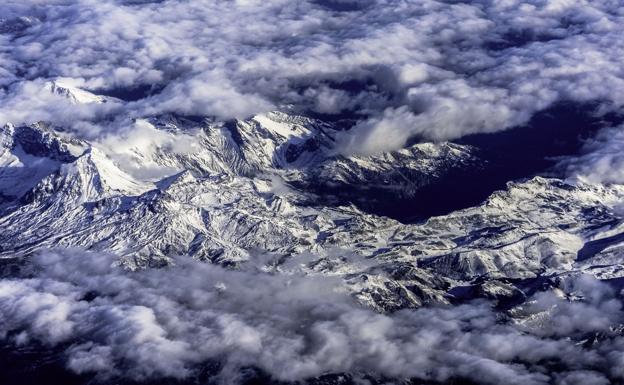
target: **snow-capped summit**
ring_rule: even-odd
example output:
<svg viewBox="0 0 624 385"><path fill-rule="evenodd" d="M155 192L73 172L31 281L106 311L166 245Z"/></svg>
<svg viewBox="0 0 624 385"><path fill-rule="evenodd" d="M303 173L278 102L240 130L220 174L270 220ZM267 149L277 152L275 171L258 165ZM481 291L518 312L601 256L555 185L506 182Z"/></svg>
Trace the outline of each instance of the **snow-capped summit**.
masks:
<svg viewBox="0 0 624 385"><path fill-rule="evenodd" d="M45 89L52 93L66 98L75 104L105 103L110 102L119 102L119 100L111 97L97 95L85 90L80 87L80 82L74 79L68 78L61 78L45 83Z"/></svg>

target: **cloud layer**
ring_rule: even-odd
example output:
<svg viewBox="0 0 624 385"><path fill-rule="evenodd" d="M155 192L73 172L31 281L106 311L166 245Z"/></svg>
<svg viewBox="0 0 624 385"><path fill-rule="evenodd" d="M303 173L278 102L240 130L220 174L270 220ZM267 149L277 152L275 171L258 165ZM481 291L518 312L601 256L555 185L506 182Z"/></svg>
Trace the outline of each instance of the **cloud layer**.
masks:
<svg viewBox="0 0 624 385"><path fill-rule="evenodd" d="M226 383L236 383L241 367L256 366L278 380L294 381L330 373L370 373L388 378L417 378L444 381L450 378L463 378L486 384L603 384L624 379L624 338L613 328L624 321L621 303L614 290L604 284L584 276L566 279L560 290L538 294L514 313L518 323L506 321L486 303L474 303L455 307L412 310L383 315L358 307L334 278L265 273L253 268L231 271L187 259L178 259L173 267L132 272L116 267L111 256L66 251L42 253L31 260L31 267L23 276L0 280L0 335L18 344L39 341L50 345L63 344L67 347L67 367L79 373L97 372L103 380L111 376L147 379L162 377L187 378L200 363L220 361L223 365L219 378Z"/></svg>
<svg viewBox="0 0 624 385"><path fill-rule="evenodd" d="M219 1L162 1L29 0L4 2L0 7L0 122L49 120L76 127L92 135L120 124L119 120L171 112L190 115L210 115L225 119L291 106L300 111L356 118L355 127L340 141L339 152L368 153L399 148L412 136L433 140L451 139L470 133L495 131L526 122L533 113L557 102L599 100L616 109L624 104L624 74L619 64L624 53L624 39L620 30L624 20L620 3L608 0L579 1L557 0L506 1L478 0L468 2L380 0L257 1L253 0ZM60 77L73 78L86 88L123 96L126 103L88 106L72 105L41 92L44 82Z"/></svg>
<svg viewBox="0 0 624 385"><path fill-rule="evenodd" d="M536 112L562 101L600 101L604 110L619 110L624 104L624 33L624 12L618 0L477 0L473 1L337 0L294 1L290 0L162 0L11 0L0 3L0 124L44 120L72 129L78 136L105 136L105 142L117 147L147 140L138 118L166 114L213 116L219 119L242 118L277 108L334 119L347 118L353 127L339 138L337 152L367 154L401 148L411 137L442 141L477 132L493 132L524 123ZM624 380L624 339L618 329L624 319L618 294L607 285L582 276L566 279L562 290L538 294L524 307L515 311L516 323L493 311L487 303L473 303L451 308L433 308L382 315L357 306L339 281L326 277L269 274L251 268L234 271L179 258L175 267L133 272L115 266L113 256L67 251L43 253L33 258L27 275L0 280L0 336L18 345L37 341L51 345L67 345L67 368L79 373L97 372L101 379L118 376L141 380L157 377L188 378L202 362L222 361L221 380L235 383L241 367L255 366L278 380L295 381L329 373L369 373L390 378L419 378L440 381L461 377L485 384L604 384ZM565 164L571 174L596 182L623 183L622 127L606 130L586 146L586 154ZM76 103L50 90L49 82L61 78L82 89L115 97L104 103ZM115 134L133 126L135 137L115 138Z"/></svg>

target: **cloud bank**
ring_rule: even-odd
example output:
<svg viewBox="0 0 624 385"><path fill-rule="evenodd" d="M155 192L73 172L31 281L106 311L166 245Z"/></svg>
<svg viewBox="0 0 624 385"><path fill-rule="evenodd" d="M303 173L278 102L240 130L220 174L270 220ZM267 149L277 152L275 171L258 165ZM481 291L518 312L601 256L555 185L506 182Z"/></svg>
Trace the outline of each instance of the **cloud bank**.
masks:
<svg viewBox="0 0 624 385"><path fill-rule="evenodd" d="M379 314L357 306L335 278L265 273L251 268L235 271L181 258L172 267L131 272L116 266L114 257L76 251L44 252L34 257L22 275L0 280L0 335L18 345L38 341L48 345L67 345L67 367L78 373L97 373L100 380L124 377L139 380L192 377L198 364L221 361L220 380L224 383L237 383L241 367L257 367L277 380L295 381L330 373L369 373L386 378L418 378L443 382L452 378L468 379L483 384L602 384L624 380L624 338L616 327L624 321L624 314L616 292L607 285L584 276L567 278L558 290L538 294L523 306L514 310L516 322L507 320L482 302L450 307L400 311L392 314Z"/></svg>
<svg viewBox="0 0 624 385"><path fill-rule="evenodd" d="M618 184L624 184L624 126L608 128L602 130L593 138L586 141L584 145L583 152L580 156L566 159L561 162L568 172L571 177L595 183Z"/></svg>
<svg viewBox="0 0 624 385"><path fill-rule="evenodd" d="M338 150L344 153L369 153L400 148L408 139L445 140L476 132L493 132L526 122L535 112L561 101L599 101L616 110L624 103L624 76L620 64L624 49L622 6L616 0L438 1L369 0L259 1L170 0L158 1L91 0L7 1L0 4L0 123L45 120L75 128L81 134L96 135L124 124L120 120L170 113L214 116L221 119L240 118L273 109L293 108L301 112L354 119L354 127L340 139ZM71 105L57 97L42 94L44 82L60 77L73 79L92 91L120 96L126 102L101 105Z"/></svg>
<svg viewBox="0 0 624 385"><path fill-rule="evenodd" d="M147 140L141 118L164 114L213 116L219 119L242 118L275 109L347 120L352 128L339 137L337 152L366 154L402 148L409 139L446 140L477 132L493 132L527 122L533 114L561 101L600 101L604 110L620 110L624 102L624 36L624 11L618 1L606 0L477 0L473 1L337 0L142 1L138 0L10 0L0 3L0 124L45 120L74 131L78 136L99 137L114 147L156 141L169 144L167 135ZM18 345L34 342L67 346L67 367L78 373L97 373L100 379L127 377L138 380L166 377L190 378L201 363L221 361L221 381L235 383L242 367L255 366L279 381L297 381L329 373L369 373L388 378L417 378L443 382L456 377L486 384L605 384L624 381L624 338L620 333L624 318L618 293L605 284L581 276L568 278L561 290L538 294L514 314L516 322L480 303L379 314L357 306L340 281L326 277L271 274L250 268L235 272L181 258L172 267L130 273L115 265L113 256L68 251L43 253L32 258L30 272L0 280L0 337ZM565 164L571 174L597 182L623 183L622 128L607 129L587 145L583 157ZM112 97L105 103L78 103L50 90L49 82L61 78L82 89Z"/></svg>

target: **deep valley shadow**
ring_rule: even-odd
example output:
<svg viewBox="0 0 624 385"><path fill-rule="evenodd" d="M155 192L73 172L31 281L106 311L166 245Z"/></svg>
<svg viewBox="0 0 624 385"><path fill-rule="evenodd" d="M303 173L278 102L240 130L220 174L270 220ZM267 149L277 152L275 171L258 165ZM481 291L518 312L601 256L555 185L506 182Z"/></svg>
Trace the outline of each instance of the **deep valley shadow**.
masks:
<svg viewBox="0 0 624 385"><path fill-rule="evenodd" d="M507 182L529 178L537 175L559 177L563 176L560 171L553 167L557 164L557 157L568 156L579 153L585 140L592 137L602 128L616 125L624 121L624 117L613 115L597 116L596 111L598 103L582 105L574 104L561 104L536 114L527 125L496 133L470 135L454 142L458 144L473 146L477 149L478 163L464 166L451 167L425 185L407 195L397 193L397 189L372 188L368 186L344 185L317 185L312 189L328 204L352 203L367 212L390 217L405 223L419 222L433 216L443 215L480 204L496 190L504 189Z"/></svg>

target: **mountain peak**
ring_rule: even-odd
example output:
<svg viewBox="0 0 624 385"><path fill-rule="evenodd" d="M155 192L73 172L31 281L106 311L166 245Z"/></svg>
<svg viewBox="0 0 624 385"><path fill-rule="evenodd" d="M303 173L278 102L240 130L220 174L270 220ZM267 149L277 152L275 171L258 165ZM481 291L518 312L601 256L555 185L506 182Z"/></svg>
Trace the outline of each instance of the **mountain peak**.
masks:
<svg viewBox="0 0 624 385"><path fill-rule="evenodd" d="M94 94L81 88L80 87L80 82L69 78L60 78L46 83L45 88L53 94L67 98L71 103L78 104L104 103L111 102L118 102L119 100L109 97Z"/></svg>

